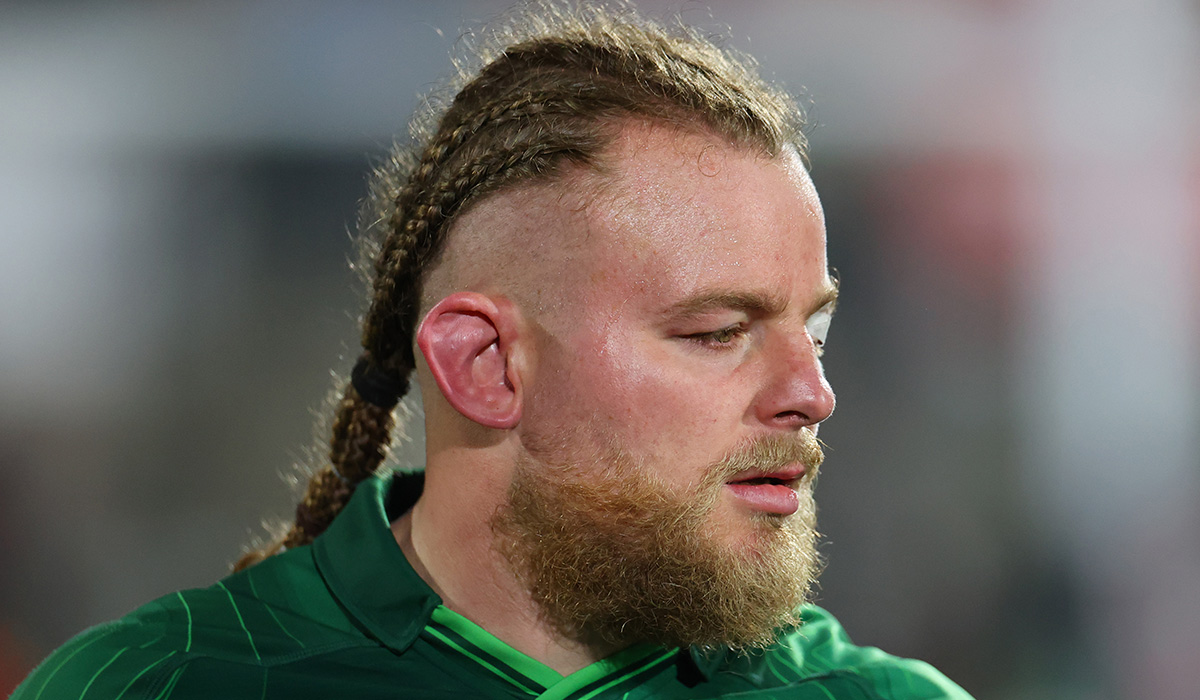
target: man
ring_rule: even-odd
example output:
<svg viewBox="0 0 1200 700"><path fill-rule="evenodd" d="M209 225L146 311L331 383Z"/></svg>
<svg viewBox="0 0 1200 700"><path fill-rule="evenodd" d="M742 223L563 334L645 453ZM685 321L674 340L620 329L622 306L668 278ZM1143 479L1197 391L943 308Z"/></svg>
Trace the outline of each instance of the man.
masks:
<svg viewBox="0 0 1200 700"><path fill-rule="evenodd" d="M800 116L790 99L761 82L738 59L683 31L672 33L634 17L591 9L567 14L539 6L518 23L524 37L503 36L497 52L418 133L419 149L380 170L363 220L366 233L383 238L374 255L373 297L363 325L363 352L337 409L328 466L313 477L290 530L278 543L242 558L237 573L207 589L178 592L82 635L51 656L17 691L16 698L379 697L704 698L966 698L963 691L927 665L852 645L830 615L805 603L817 566L812 485L822 458L816 430L835 406L819 360L838 288L827 272L823 212L804 166ZM424 472L376 475L390 439L394 410L414 371L425 401L427 454Z"/></svg>

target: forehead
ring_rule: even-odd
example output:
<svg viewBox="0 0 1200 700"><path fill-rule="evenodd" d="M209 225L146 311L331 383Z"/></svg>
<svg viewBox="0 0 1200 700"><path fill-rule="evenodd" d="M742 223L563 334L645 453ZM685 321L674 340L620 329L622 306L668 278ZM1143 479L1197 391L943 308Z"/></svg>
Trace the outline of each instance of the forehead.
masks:
<svg viewBox="0 0 1200 700"><path fill-rule="evenodd" d="M601 167L594 195L585 211L588 255L594 262L593 279L624 282L665 299L697 293L708 287L774 286L774 291L794 295L803 284L826 285L824 218L816 191L798 155L791 149L776 157L733 146L713 136L659 125L634 124L626 127L615 141Z"/></svg>

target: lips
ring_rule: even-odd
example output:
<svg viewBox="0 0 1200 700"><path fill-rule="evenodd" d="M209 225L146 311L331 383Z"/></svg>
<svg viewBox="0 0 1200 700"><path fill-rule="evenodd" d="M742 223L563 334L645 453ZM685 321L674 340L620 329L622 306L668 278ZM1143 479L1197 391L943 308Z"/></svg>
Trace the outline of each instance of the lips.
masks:
<svg viewBox="0 0 1200 700"><path fill-rule="evenodd" d="M799 496L796 489L806 470L801 465L770 471L753 470L740 473L725 483L735 498L751 509L763 512L785 516L795 513L799 507Z"/></svg>
<svg viewBox="0 0 1200 700"><path fill-rule="evenodd" d="M788 467L772 471L754 470L741 472L725 483L732 485L738 484L753 485L772 484L794 486L804 475L806 471L803 466L798 465L793 467Z"/></svg>

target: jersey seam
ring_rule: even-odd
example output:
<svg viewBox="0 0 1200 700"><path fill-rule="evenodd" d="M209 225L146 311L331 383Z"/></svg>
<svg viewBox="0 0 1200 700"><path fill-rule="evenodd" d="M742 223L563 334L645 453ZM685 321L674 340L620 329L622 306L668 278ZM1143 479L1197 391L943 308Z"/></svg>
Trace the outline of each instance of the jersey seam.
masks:
<svg viewBox="0 0 1200 700"><path fill-rule="evenodd" d="M151 671L146 680L146 691L139 695L144 698L153 698L163 691L162 684L176 672L194 661L209 660L261 668L272 668L282 666L316 656L351 649L376 649L381 648L374 644L348 643L339 643L276 655L266 656L259 660L239 659L193 651L180 653L170 661L163 659L158 667Z"/></svg>

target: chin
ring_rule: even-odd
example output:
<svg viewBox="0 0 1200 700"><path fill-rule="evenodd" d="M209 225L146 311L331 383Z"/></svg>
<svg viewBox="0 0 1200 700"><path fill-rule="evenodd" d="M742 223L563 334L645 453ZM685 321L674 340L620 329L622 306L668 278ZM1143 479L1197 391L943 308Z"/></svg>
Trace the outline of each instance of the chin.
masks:
<svg viewBox="0 0 1200 700"><path fill-rule="evenodd" d="M732 504L727 504L712 518L709 534L713 542L727 549L730 553L752 558L761 553L765 545L779 537L783 529L793 517L750 511Z"/></svg>

